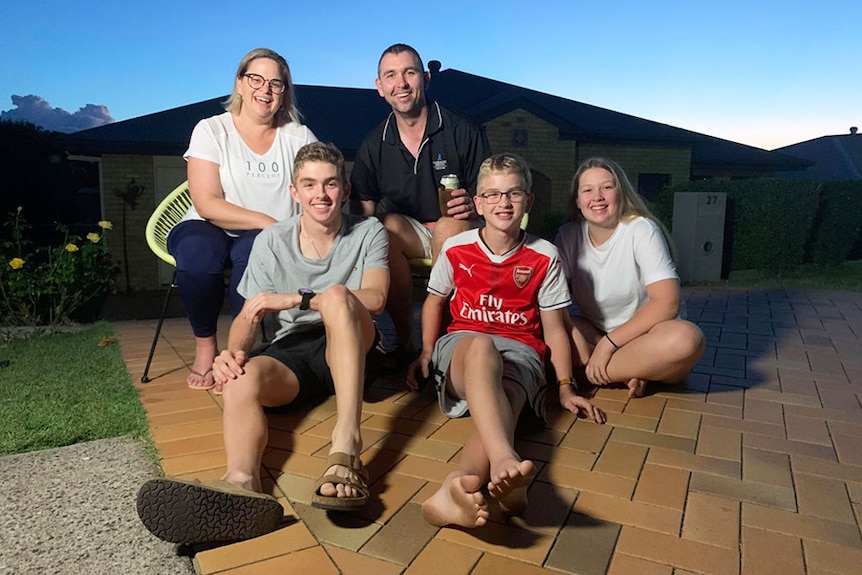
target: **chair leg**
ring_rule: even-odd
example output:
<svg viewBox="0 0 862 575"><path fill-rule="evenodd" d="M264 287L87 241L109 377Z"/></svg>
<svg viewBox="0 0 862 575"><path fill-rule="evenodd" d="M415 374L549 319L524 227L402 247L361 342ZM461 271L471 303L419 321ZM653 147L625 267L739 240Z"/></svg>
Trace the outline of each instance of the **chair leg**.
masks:
<svg viewBox="0 0 862 575"><path fill-rule="evenodd" d="M175 269L171 283L168 288L164 301L162 311L158 322L155 331L148 357L143 374L141 378L141 383L147 383L151 381L148 374L154 354L163 323L167 310L172 291L177 286L176 281L176 271Z"/></svg>

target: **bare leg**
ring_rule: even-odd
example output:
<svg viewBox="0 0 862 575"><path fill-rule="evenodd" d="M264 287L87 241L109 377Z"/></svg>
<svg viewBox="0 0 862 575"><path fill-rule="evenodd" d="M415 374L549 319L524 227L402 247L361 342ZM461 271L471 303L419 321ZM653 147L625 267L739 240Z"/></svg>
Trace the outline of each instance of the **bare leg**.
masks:
<svg viewBox="0 0 862 575"><path fill-rule="evenodd" d="M230 384L224 387L223 433L227 458L227 471L222 479L253 491L261 491L260 468L262 455L268 439L268 425L262 405L284 405L293 401L298 393L299 387L295 374L279 361L264 355L250 359L245 366L245 373Z"/></svg>
<svg viewBox="0 0 862 575"><path fill-rule="evenodd" d="M337 411L336 420L332 435L330 454L338 452L354 455L360 454L362 449L360 424L364 384L365 356L374 341L375 329L370 315L355 296L343 286L333 286L320 295L320 310L327 336L327 361L334 381ZM360 495L356 489L340 484L324 483L320 488L321 495L353 498ZM334 465L325 472L347 478L349 469L340 465Z"/></svg>
<svg viewBox="0 0 862 575"><path fill-rule="evenodd" d="M218 352L217 339L216 333L208 337L195 337L195 358L189 375L187 378L187 384L194 389L208 389L212 387L214 383L214 378L212 372L212 368L213 362Z"/></svg>
<svg viewBox="0 0 862 575"><path fill-rule="evenodd" d="M468 440L463 449L458 468L447 476L438 490L422 504L423 517L430 523L437 526L454 525L469 528L480 527L487 523L489 515L487 502L481 491L487 480L489 473L489 464L478 434L474 433Z"/></svg>
<svg viewBox="0 0 862 575"><path fill-rule="evenodd" d="M432 246L432 261L436 262L437 257L441 251L443 243L449 238L457 234L477 226L478 224L477 220L462 220L449 217L442 217L437 222L433 231L431 244Z"/></svg>

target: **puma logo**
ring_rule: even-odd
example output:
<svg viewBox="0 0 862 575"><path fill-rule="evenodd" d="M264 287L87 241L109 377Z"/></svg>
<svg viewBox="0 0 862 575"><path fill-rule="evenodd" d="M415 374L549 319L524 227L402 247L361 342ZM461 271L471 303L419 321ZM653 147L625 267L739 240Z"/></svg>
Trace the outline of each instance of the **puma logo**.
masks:
<svg viewBox="0 0 862 575"><path fill-rule="evenodd" d="M470 277L472 278L472 271L475 264L471 265L468 269L463 263L459 263L459 268L467 272Z"/></svg>

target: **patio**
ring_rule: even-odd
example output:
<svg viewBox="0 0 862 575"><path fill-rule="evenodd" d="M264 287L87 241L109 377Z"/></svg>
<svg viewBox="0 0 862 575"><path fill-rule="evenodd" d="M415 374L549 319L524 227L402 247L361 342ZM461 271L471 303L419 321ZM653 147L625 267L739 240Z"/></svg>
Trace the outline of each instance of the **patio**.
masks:
<svg viewBox="0 0 862 575"><path fill-rule="evenodd" d="M309 506L315 479L323 472L335 412L332 399L310 409L290 409L270 414L270 446L264 458L266 487L285 507L285 526L258 539L198 551L194 560L198 573L236 575L277 573L379 575L541 573L604 574L859 574L862 564L862 294L797 290L739 290L686 288L688 315L707 335L707 350L684 386L658 388L646 398L628 401L626 390L600 390L595 399L610 418L604 427L560 413L545 429L519 430L518 451L540 467L525 516L508 521L498 517L487 526L473 531L432 527L421 518L420 504L453 468L471 426L468 419L448 420L440 414L430 390L412 395L396 380L377 382L366 396L363 414L364 460L371 474L372 501L360 515L327 514ZM220 397L186 388L185 380L193 354L193 340L185 318L167 319L150 373L153 382L139 384L156 321L118 321L113 324L128 370L139 389L165 474L185 478L218 478L225 471ZM220 337L226 338L229 318L224 317Z"/></svg>

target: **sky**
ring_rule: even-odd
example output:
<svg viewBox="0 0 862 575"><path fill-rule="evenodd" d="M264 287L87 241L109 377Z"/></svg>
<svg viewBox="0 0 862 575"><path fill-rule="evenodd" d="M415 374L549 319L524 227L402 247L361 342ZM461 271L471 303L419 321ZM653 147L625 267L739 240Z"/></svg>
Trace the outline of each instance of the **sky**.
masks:
<svg viewBox="0 0 862 575"><path fill-rule="evenodd" d="M238 61L255 47L270 47L288 59L296 84L373 88L377 61L383 48L400 41L414 46L425 61L440 60L443 66L768 150L826 135L845 134L862 123L862 3L858 0L685 0L438 1L433 2L351 1L228 2L221 0L97 0L5 0L0 11L0 119L26 119L50 129L73 131L111 121L124 120L229 94Z"/></svg>

